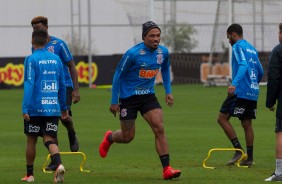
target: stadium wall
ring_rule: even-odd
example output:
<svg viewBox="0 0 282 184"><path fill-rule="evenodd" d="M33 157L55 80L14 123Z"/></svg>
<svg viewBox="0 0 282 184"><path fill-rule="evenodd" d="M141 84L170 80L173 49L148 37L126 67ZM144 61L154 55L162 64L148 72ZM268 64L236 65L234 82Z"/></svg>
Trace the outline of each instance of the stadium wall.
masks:
<svg viewBox="0 0 282 184"><path fill-rule="evenodd" d="M173 84L198 84L202 83L201 77L202 79L201 65L208 62L209 53L200 53L196 54L171 54L170 57L173 75ZM24 73L24 57L9 57L7 58L0 58L0 89L21 88L23 87ZM92 56L92 72L93 70L92 79L92 85L98 86L111 85L113 76L116 68L122 56L120 53L116 55L96 56ZM88 67L88 56L78 56L74 58L78 74L79 82L80 86L89 86ZM270 53L259 53L260 59L262 64L264 68L265 74L267 73L267 63ZM213 64L220 63L227 63L227 56L218 59L215 53L213 60ZM263 82L266 82L266 75L264 75Z"/></svg>

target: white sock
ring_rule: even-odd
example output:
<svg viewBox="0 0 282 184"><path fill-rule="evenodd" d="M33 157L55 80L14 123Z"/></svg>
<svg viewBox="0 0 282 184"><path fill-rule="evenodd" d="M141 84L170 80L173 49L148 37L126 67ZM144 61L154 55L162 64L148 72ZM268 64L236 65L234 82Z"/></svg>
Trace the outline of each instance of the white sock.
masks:
<svg viewBox="0 0 282 184"><path fill-rule="evenodd" d="M282 159L276 159L276 166L275 175L280 176L278 175L282 175Z"/></svg>

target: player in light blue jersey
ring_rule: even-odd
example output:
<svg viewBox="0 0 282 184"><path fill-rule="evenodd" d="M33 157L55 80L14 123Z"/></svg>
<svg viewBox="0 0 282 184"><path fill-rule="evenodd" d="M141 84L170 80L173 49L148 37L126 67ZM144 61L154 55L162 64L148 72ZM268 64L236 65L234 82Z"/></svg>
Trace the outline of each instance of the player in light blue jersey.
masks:
<svg viewBox="0 0 282 184"><path fill-rule="evenodd" d="M63 182L65 169L62 163L58 147L55 141L57 134L59 118L65 119L68 118L66 101L65 99L66 91L63 67L59 57L56 55L49 52L44 48L47 42L48 34L45 30L35 30L32 35L32 43L34 50L33 54L27 57L26 58L24 64L24 94L22 106L22 112L24 120L24 131L27 137L26 154L26 159L27 175L21 181L34 182L33 166L36 154L36 145L38 136L42 136L45 145L53 159L55 167L54 168L55 173L54 182Z"/></svg>
<svg viewBox="0 0 282 184"><path fill-rule="evenodd" d="M72 119L72 115L71 106L73 102L75 104L80 101L79 87L78 82L78 78L76 69L72 54L70 52L65 42L62 40L53 36L48 35L48 42L45 47L48 51L55 54L59 56L62 62L65 75L66 89L66 104L67 102L69 116L66 120L61 119L62 124L67 128L69 141L70 145L70 150L73 152L77 152L79 148L79 144L76 135ZM31 24L33 28L33 30L44 30L48 32L48 19L42 16L38 16L32 19ZM48 170L52 165L51 163L46 169Z"/></svg>
<svg viewBox="0 0 282 184"><path fill-rule="evenodd" d="M127 51L122 58L115 72L112 86L112 96L110 110L115 116L118 111L119 114L121 129L113 132L107 130L99 148L100 157L106 157L112 143L129 143L134 139L135 133L135 119L136 121L138 110L146 121L147 121L155 135L155 142L156 150L160 158L163 168L163 179L170 179L180 177L181 171L179 170L173 169L170 165L167 139L164 132L163 113L160 105L155 95L154 86L157 73L161 70L166 96L166 104L171 107L174 101L171 90L169 53L166 47L159 45L161 33L161 31L157 24L151 21L150 21L143 24L143 28L142 37L144 42L138 44Z"/></svg>
<svg viewBox="0 0 282 184"><path fill-rule="evenodd" d="M240 164L244 166L250 166L254 165L253 158L253 150L254 134L252 126L252 119L255 119L256 117L257 102L259 94L259 83L263 76L263 69L259 59L257 50L249 43L243 38L243 30L240 24L233 24L228 27L227 32L227 37L229 40L229 42L232 46L232 82L227 91L228 95L226 99L223 103L218 116L218 122L231 142L233 144L234 148L243 149L238 139L235 131L229 120L232 116L237 117L241 120L241 124L244 129L246 142L247 151L247 155L242 155L242 152L236 151L232 159L225 164L228 166L236 164L242 156L243 160Z"/></svg>

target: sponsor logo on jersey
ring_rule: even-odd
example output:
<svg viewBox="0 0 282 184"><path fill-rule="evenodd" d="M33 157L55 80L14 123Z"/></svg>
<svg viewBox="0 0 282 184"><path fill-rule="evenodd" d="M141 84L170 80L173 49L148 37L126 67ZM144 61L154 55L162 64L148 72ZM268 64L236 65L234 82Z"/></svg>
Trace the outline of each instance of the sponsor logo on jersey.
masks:
<svg viewBox="0 0 282 184"><path fill-rule="evenodd" d="M57 82L58 81L52 80L45 80L41 81L41 91L46 93L51 92L56 92L58 91Z"/></svg>
<svg viewBox="0 0 282 184"><path fill-rule="evenodd" d="M126 117L127 115L127 109L123 109L125 108L121 109L120 115L122 116L120 117Z"/></svg>
<svg viewBox="0 0 282 184"><path fill-rule="evenodd" d="M253 68L250 72L250 76L251 80L256 80L257 78L256 73L254 69Z"/></svg>
<svg viewBox="0 0 282 184"><path fill-rule="evenodd" d="M139 72L139 77L142 78L150 79L155 77L157 74L159 70L160 69L151 70L141 69Z"/></svg>
<svg viewBox="0 0 282 184"><path fill-rule="evenodd" d="M150 89L140 89L138 88L134 90L135 95L142 95L149 94L150 93Z"/></svg>
<svg viewBox="0 0 282 184"><path fill-rule="evenodd" d="M40 131L40 127L38 126L29 125L29 127L28 132L31 133L31 132L38 133Z"/></svg>
<svg viewBox="0 0 282 184"><path fill-rule="evenodd" d="M43 100L42 98L41 103L41 104L45 105L49 105L58 104L58 101L56 99L50 100Z"/></svg>
<svg viewBox="0 0 282 184"><path fill-rule="evenodd" d="M235 107L234 110L234 114L243 114L245 112L245 108L243 108Z"/></svg>
<svg viewBox="0 0 282 184"><path fill-rule="evenodd" d="M256 64L258 62L252 59L254 58L252 58L248 61L254 64Z"/></svg>
<svg viewBox="0 0 282 184"><path fill-rule="evenodd" d="M50 122L47 122L46 131L57 131L58 130L58 126L57 125L52 123L53 122L48 123Z"/></svg>
<svg viewBox="0 0 282 184"><path fill-rule="evenodd" d="M157 50L158 54L162 54L162 51L159 47Z"/></svg>
<svg viewBox="0 0 282 184"><path fill-rule="evenodd" d="M256 83L251 83L251 88L254 89L259 89L259 85Z"/></svg>
<svg viewBox="0 0 282 184"><path fill-rule="evenodd" d="M163 55L161 54L159 54L155 57L157 57L157 62L158 64L162 64L163 60Z"/></svg>
<svg viewBox="0 0 282 184"><path fill-rule="evenodd" d="M54 44L57 44L57 40L54 40L53 39L52 44L56 45Z"/></svg>
<svg viewBox="0 0 282 184"><path fill-rule="evenodd" d="M255 50L247 48L246 51L250 53L255 54L257 53Z"/></svg>
<svg viewBox="0 0 282 184"><path fill-rule="evenodd" d="M139 51L140 55L145 55L146 51L145 53L145 50L142 49Z"/></svg>
<svg viewBox="0 0 282 184"><path fill-rule="evenodd" d="M52 75L56 74L56 71L50 71L44 70L43 73L43 75Z"/></svg>
<svg viewBox="0 0 282 184"><path fill-rule="evenodd" d="M148 65L144 62L139 66L144 67L146 67Z"/></svg>
<svg viewBox="0 0 282 184"><path fill-rule="evenodd" d="M37 112L40 113L53 113L60 112L60 109L37 109Z"/></svg>
<svg viewBox="0 0 282 184"><path fill-rule="evenodd" d="M42 65L49 64L57 64L57 61L55 60L41 60L40 59L39 64L44 64Z"/></svg>

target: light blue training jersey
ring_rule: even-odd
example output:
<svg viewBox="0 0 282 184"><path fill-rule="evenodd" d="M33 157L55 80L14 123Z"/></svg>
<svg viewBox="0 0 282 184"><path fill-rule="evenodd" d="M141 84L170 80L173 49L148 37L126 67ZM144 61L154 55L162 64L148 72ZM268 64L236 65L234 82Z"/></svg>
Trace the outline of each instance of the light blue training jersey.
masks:
<svg viewBox="0 0 282 184"><path fill-rule="evenodd" d="M65 72L65 77L66 87L73 87L73 82L68 68L67 63L74 59L66 44L64 41L56 37L52 36L50 36L51 40L46 44L45 48L50 52L55 54L59 56L63 64L64 74Z"/></svg>
<svg viewBox="0 0 282 184"><path fill-rule="evenodd" d="M255 101L257 101L259 94L259 83L261 80L263 76L263 69L259 59L257 50L249 43L245 40L244 39L237 41L232 47L232 85L236 87L235 94L237 94L237 97Z"/></svg>
<svg viewBox="0 0 282 184"><path fill-rule="evenodd" d="M66 89L64 73L62 63L58 56L49 52L45 49L38 49L34 50L33 54L25 58L24 65L24 95L22 105L22 114L28 114L31 116L60 116L62 110L67 110L66 101Z"/></svg>
<svg viewBox="0 0 282 184"><path fill-rule="evenodd" d="M127 51L123 56L121 60L118 65L114 75L112 87L112 95L111 104L118 104L118 99L121 98L123 99L135 95L155 94L154 88L156 75L160 70L162 75L164 88L166 94L171 94L170 72L170 68L169 53L167 48L163 46L159 45L157 49L153 50L149 48L142 42L136 45Z"/></svg>

